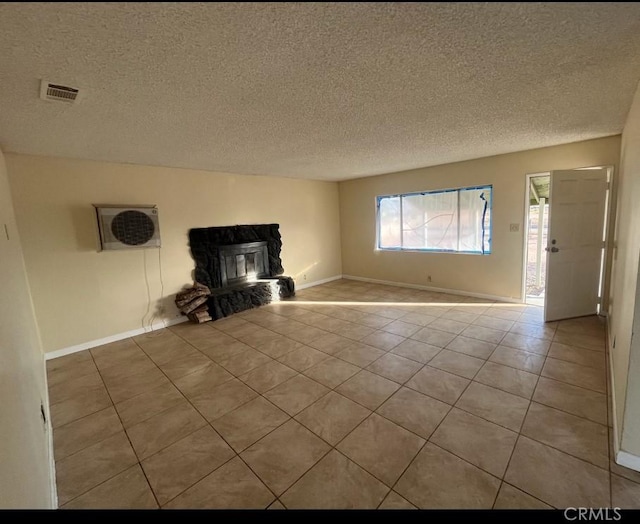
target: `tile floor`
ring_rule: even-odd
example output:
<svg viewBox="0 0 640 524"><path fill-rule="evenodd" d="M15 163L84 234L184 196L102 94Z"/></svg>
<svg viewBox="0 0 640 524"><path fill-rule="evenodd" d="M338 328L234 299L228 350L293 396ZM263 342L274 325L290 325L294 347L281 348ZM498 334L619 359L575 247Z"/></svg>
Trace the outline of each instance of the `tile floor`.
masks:
<svg viewBox="0 0 640 524"><path fill-rule="evenodd" d="M611 461L611 418L609 409L603 320L593 317L544 325L540 308L343 280L300 291L296 298L202 325L184 324L49 361L48 369L59 503L61 508L533 508L594 506L640 507L640 475Z"/></svg>

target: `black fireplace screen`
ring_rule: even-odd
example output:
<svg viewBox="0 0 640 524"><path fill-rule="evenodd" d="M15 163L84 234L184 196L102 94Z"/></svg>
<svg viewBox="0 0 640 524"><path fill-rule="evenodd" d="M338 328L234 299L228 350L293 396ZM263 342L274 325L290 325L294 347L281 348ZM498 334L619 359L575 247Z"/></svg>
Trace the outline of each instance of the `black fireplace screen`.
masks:
<svg viewBox="0 0 640 524"><path fill-rule="evenodd" d="M230 286L254 280L268 276L268 261L267 242L263 241L226 246L221 246L219 250L221 277L221 281L222 287Z"/></svg>

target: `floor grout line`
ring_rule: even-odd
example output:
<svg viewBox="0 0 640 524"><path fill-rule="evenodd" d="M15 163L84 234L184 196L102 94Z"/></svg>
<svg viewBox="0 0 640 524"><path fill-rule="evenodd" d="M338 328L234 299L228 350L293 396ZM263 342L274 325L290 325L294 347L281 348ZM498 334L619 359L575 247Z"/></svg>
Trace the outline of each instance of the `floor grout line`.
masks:
<svg viewBox="0 0 640 524"><path fill-rule="evenodd" d="M146 473L142 467L140 459L131 441L118 412L115 408L115 404L97 365L98 373L111 402L111 405L116 413L120 422L122 430L137 461L134 465L137 465L142 471L150 491L154 498L156 504L160 507L159 503L155 494L152 489L148 478L147 477ZM65 502L65 505L110 480L133 466L132 465L116 473L107 479L91 487L75 497ZM96 365L93 353L89 352L93 360Z"/></svg>
<svg viewBox="0 0 640 524"><path fill-rule="evenodd" d="M218 435L233 452L235 454L230 459L219 465L195 482L191 484L186 488L175 496L166 502L165 502L164 506L165 506L190 489L205 478L232 460L237 457L240 460L246 465L259 480L265 487L267 489L276 497L275 493L274 493L243 459L233 446L225 439L223 435L218 432L213 426L211 421L210 421L198 410L196 406L192 404L191 400L175 385L167 375L167 377L170 381L178 390L183 397L189 404L205 421L208 426ZM188 437L194 433L203 428L198 428L188 435L185 436L159 450L148 458L162 451L172 445ZM157 498L151 484L147 478L147 480L157 502ZM288 419L278 426L279 427L290 420ZM234 411L242 406L238 406L231 411ZM187 341L193 347L199 351L199 349L191 344ZM159 504L158 502L158 507L163 507ZM235 376L229 372L235 379ZM190 375L188 374L178 378ZM142 468L144 472L144 467L143 469L141 465L141 470ZM273 432L277 427L272 430ZM142 347L140 348L144 351ZM196 372L198 371L194 371L194 373ZM146 471L145 476L146 478ZM228 382L230 381L225 381ZM247 403L243 404L244 405Z"/></svg>
<svg viewBox="0 0 640 524"><path fill-rule="evenodd" d="M473 379L469 379L468 377L463 377L460 375L455 375L457 376L461 376L461 378L465 378L466 380L470 380L471 382L465 388L465 392L468 386L469 387L471 383L475 381L475 378L479 372L481 368L475 373L475 374ZM481 418L491 423L498 425L507 429L510 431L513 431L513 429L505 427L500 424L498 424L495 422L487 419L481 416L478 418ZM360 371L355 374L351 377L347 378L346 380L341 383L343 383L349 380L358 374L363 370L366 370L366 368L361 368ZM457 409L460 409L472 415L477 416L479 416L478 415L468 411L463 408L458 407ZM521 397L519 398L524 398L529 401L529 406L531 405L531 402L533 402L532 398L529 398ZM445 348L441 348L440 352L432 357L429 362L439 354L443 351L441 350L447 349ZM391 350L387 350L385 354L389 354L394 348L389 349ZM546 355L544 355L536 354L536 355L545 357L545 363L546 361ZM541 375L537 375L538 377L538 381L536 381L536 387ZM566 452L565 451L554 448L555 449L566 454ZM521 352L523 350L521 350L517 348L511 348ZM581 417L577 415L573 415L575 416L578 416L580 418L584 418L587 420L590 420L585 417ZM302 371L297 373L302 374L304 375L304 371L307 371L305 370ZM395 394L395 392L389 397L385 400L385 402L389 398ZM349 399L361 405L360 403L352 399ZM441 370L439 371L444 371L448 373L450 373L449 371L445 370ZM584 459L582 459L579 457L574 457L577 458L584 461ZM404 386L404 384L402 384L401 387L407 387L409 386ZM363 405L363 407L366 407L364 408L369 409L368 407ZM428 365L428 363L424 365L423 368ZM336 386L336 387L332 389L335 390L335 389L340 386ZM419 369L416 373L416 374L419 373L420 370ZM385 355L382 355L378 358L381 358ZM419 390L418 393L425 394L421 392ZM464 390L463 392L459 398L464 394ZM514 393L506 392L505 393L513 394ZM493 388L496 389L503 391L498 388ZM518 435L520 434L519 430L518 432L517 431ZM543 444L548 445L548 444L541 442ZM279 386L275 385L274 388ZM529 407L527 409L527 414L528 412ZM589 461L585 461L585 462L590 463ZM553 449L553 445L548 447L552 447ZM572 415L574 414L569 413L567 413ZM375 409L377 409L381 406L377 406L379 407ZM529 337L532 338L536 338L534 337ZM340 358L338 357L333 357L336 358ZM433 368L436 369L440 369L438 368ZM490 387L494 387L492 386L487 386ZM330 357L332 356L334 355L330 355ZM431 397L429 398L433 398L435 397ZM434 400L438 400L440 399L436 399ZM523 418L523 422L524 424L524 420ZM260 394L259 391L258 394ZM251 322L253 321L248 321ZM322 362L318 363L319 364ZM387 377L382 377L385 378ZM580 386L575 386L578 387ZM535 387L534 390L535 392ZM558 410L561 411L563 410ZM526 413L525 416L526 418ZM537 439L532 439L535 440ZM376 360L378 360L377 358ZM317 365L316 363L315 365ZM312 365L311 367L313 367ZM432 367L431 365L430 367ZM310 369L309 367L308 369ZM294 376L293 378L295 378ZM309 378L308 376L307 378ZM586 389L585 387L584 389ZM427 396L429 396L428 394ZM516 396L518 396L517 394ZM307 407L309 407L308 405ZM555 407L554 409L556 409ZM392 420L391 422L393 422ZM406 429L405 427L404 429ZM459 458L461 458L460 456ZM506 337L506 334L505 335ZM397 390L396 391L397 393ZM375 410L374 411L375 413ZM395 425L395 422L394 423Z"/></svg>
<svg viewBox="0 0 640 524"><path fill-rule="evenodd" d="M537 375L536 383L534 386L531 398L528 405L524 416L517 434L516 442L515 442L505 468L502 481L506 477L510 467L512 459L519 441L522 434L522 429L526 421L531 405L534 401L532 399L539 383L542 371L546 362L546 355L545 360L541 369L539 375ZM497 495L492 507L494 507L497 500Z"/></svg>
<svg viewBox="0 0 640 524"><path fill-rule="evenodd" d="M120 421L124 433L135 456L137 460L137 464L144 476L148 487L159 509L160 504L156 495L152 487L146 472L142 466L142 461L139 456L135 448L125 427L119 412L115 407L115 402L113 402L113 398L99 370L100 375L103 381L104 386L112 402L115 411ZM136 341L132 339L135 344L142 352L146 354L142 348L138 345Z"/></svg>
<svg viewBox="0 0 640 524"><path fill-rule="evenodd" d="M333 387L329 387L309 377L305 373L306 370L322 363L320 362L301 371L291 368L297 373L294 376L273 386L269 389L262 392L258 391L242 380L239 377L251 372L256 369L258 369L264 365L262 364L245 372L237 374L231 373L219 363L201 350L197 345L198 341L191 339L184 338L180 333L180 329L177 327L175 331L170 327L166 329L179 339L195 349L213 363L225 369L233 378L218 385L217 387L221 386L231 380L236 379L245 386L255 392L257 396L238 406L235 406L232 410L218 418L221 418L226 415L229 414L245 405L246 403L250 402L259 396L271 403L271 401L264 395L269 391L278 387L288 381L301 375L304 377L320 384L324 387L327 387L328 391L320 397L316 399L297 413L292 416L285 412L287 416L286 420L281 424L270 431L255 442L251 444L246 448L242 452L259 442L266 437L291 420L295 420L297 424L301 424L295 417L301 412L305 410L319 401L331 392L335 391L336 393L341 394L335 390L346 382L359 374L364 370L373 374L386 380L391 380L390 379L367 368L374 364L374 363L388 355L394 355L403 358L408 358L401 355L397 355L392 352L398 344L388 349L377 348L376 346L370 346L383 352L380 355L372 361L368 363L363 367L347 360L336 355L345 351L359 343L366 344L359 340L355 340L344 337L351 341L349 345L333 353L328 353L318 348L312 348L328 355L328 358L335 358L352 365L354 365L359 368L357 372L343 381L339 384ZM393 491L395 486L399 480L405 473L407 469L411 466L426 444L431 443L436 446L441 447L431 441L432 437L440 426L443 423L464 393L471 385L473 383L481 383L476 380L476 378L487 362L490 362L489 359L495 350L499 347L500 343L496 344L491 342L495 347L491 355L485 359L480 358L483 362L481 366L476 370L472 378L466 377L453 373L453 375L461 377L469 381L453 406L447 403L449 407L445 415L441 419L437 425L430 434L429 438L425 439L422 436L418 435L412 431L380 414L377 410L398 392L405 387L429 398L435 399L439 402L443 402L441 400L414 389L406 385L412 378L428 365L431 360L441 354L445 348L440 348L440 351L433 356L427 363L419 362L409 358L408 360L415 362L422 366L414 372L408 379L403 382L399 382L395 380L390 381L398 385L398 388L385 398L376 408L372 410L366 406L362 406L370 411L369 415L348 432L343 438L334 445L327 443L329 446L329 450L321 458L316 461L289 485L289 486L283 493L283 494L299 481L308 471L314 467L329 453L333 450L336 450L339 454L340 452L336 447L367 420L375 413L379 416L408 432L416 436L425 440L425 442L414 456L407 466L396 480L393 485L383 498L381 504L389 495ZM307 305L306 309L303 304L296 306L294 301L292 301L293 306L310 312L299 315L292 316L278 315L277 310L274 314L270 311L255 309L250 311L249 313L254 312L263 312L265 316L257 315L258 318L254 321L253 317L249 318L248 320L240 316L238 318L250 325L257 327L246 334L241 333L240 336L244 338L250 337L253 330L257 332L263 329L271 332L279 337L283 337L294 341L297 339L292 339L289 335L297 331L307 328L317 329L313 324L313 319L324 321L330 319L335 319L350 323L356 326L367 326L357 320L347 320L338 316L333 316L329 313L325 314L314 310L315 309L313 305ZM397 321L402 321L403 317L410 314L417 313L417 311L409 309L405 309L400 305L398 313L393 313L394 318L386 317L382 315L377 315L376 311L381 313L382 309L373 309L373 312L365 313L359 310L343 306L327 306L330 307L334 307L356 311L365 315L372 315L389 320L385 325L375 328L371 328L374 330L372 334L379 333L392 334L400 337L404 340L416 340L409 337L405 337L402 335L398 335L384 329L387 325ZM516 322L522 321L522 316L526 313L522 312L516 320L508 320L498 316L478 314L478 316L471 322L463 322L459 320L443 317L447 312L451 311L462 302L452 305L442 301L443 306L431 306L434 307L440 307L446 310L444 311L440 311L438 316L434 317L437 319L443 318L455 322L460 322L467 324L467 328L476 325L474 322L483 316L499 319L514 323L511 327L512 329ZM267 315L273 315L284 319L281 324L286 324L287 322L294 321L300 322L294 317L310 314L309 319L309 323L301 322L302 325L298 328L286 334L280 333L269 328L278 327L276 324L280 321L273 320ZM170 384L179 391L183 399L187 401L190 406L198 412L200 417L201 415L206 422L206 425L210 426L220 437L223 441L229 445L227 441L218 433L212 425L213 421L209 421L195 406L188 397L177 388L173 380L169 378L162 368L151 358L150 360L153 362L154 366L158 368L169 381ZM214 326L207 326L216 332L223 334L232 338L237 341L241 342L256 351L257 351L271 359L266 364L275 361L280 362L276 359L275 359L266 353L263 353L259 348L252 345L257 343L254 341L246 342L240 338L229 333L233 332L233 327L229 332L219 329ZM533 390L532 396L528 398L516 395L518 398L522 398L528 401L527 409L520 428L517 433L519 440L521 434L521 430L528 415L532 402L534 402L532 398L537 388L542 376L542 369L540 373L534 374L537 376L536 383ZM235 454L228 460L233 460L235 456L239 457L242 461L265 486L273 494L275 498L270 504L270 505L277 501L284 505L280 500L280 496L276 496L262 480L242 458L239 453L235 451L234 447L229 446ZM103 385L109 396L111 403L111 407L113 407L119 418L120 418L119 412L115 408L115 404L103 379L99 369L97 369L102 381ZM474 464L450 451L445 449L447 452L452 454L462 460L466 463L494 477L496 476L491 473L487 472ZM589 421L597 424L597 422L573 413L566 412L563 410L549 406L552 408L557 410ZM386 301L391 298L386 297L382 291L377 295L383 300L376 300L370 303L374 305L378 302ZM517 442L513 448L505 471L505 475L508 470L509 465L517 444ZM576 387L581 387L576 385L548 377L544 377L550 380L555 380L561 383ZM175 377L175 381L197 372L200 368L179 377ZM504 475L503 474L499 488L494 499L494 505L503 483L505 483L503 479ZM545 355L543 355L532 353L539 356L544 356L544 361L545 365L549 357L549 348ZM143 346L139 345L137 341L133 340L136 344L149 359L149 354L147 354ZM343 336L338 333L325 329L320 329L326 334L331 333L339 336ZM228 462L227 461L219 465L206 475L203 478L209 475ZM468 334L460 333L457 334L451 333L449 334L454 335L454 340L458 337L462 336L463 337L468 336ZM179 494L176 497L183 493L202 480L202 479L199 479ZM415 300L412 296L408 296L404 299L409 303L413 303L410 301ZM438 310L430 310L430 314L426 312L422 314L433 316L432 313L438 313ZM455 352L458 354L466 356L479 359L473 355L469 355L461 352ZM511 329L508 331L504 331L504 334L500 340L502 341L511 331ZM175 442L166 446L160 450L156 451L152 456L159 452L176 443ZM307 430L324 442L324 439L307 428ZM418 328L416 333L425 328L425 326L415 324ZM349 397L345 397L356 404L363 405L359 402L354 400ZM515 333L522 337L537 338L532 336ZM389 315L393 309L395 311L394 306L383 306L385 307L389 307ZM551 342L549 342L550 346L555 338L558 327L556 325L556 331ZM362 468L375 478L377 478L366 469L358 464L358 466ZM499 363L493 363L496 364L501 365L515 369L520 369ZM128 439L128 434L123 424L122 424L125 434ZM577 457L573 457L584 462L591 464L591 463ZM151 488L151 490L157 503L158 502L154 491ZM179 441L193 434L193 432L188 435L177 440ZM447 370L442 370L438 368L434 368L448 373L452 373ZM319 317L310 315L323 315L323 318L319 319ZM302 347L313 347L303 342L304 346ZM143 392L131 398L147 393L148 391ZM134 449L134 453L137 455L130 440L129 439L130 446ZM493 328L482 326L478 326L487 329L496 329ZM517 351L524 351L518 348L511 348ZM399 302L396 298L395 304L400 304L403 302ZM335 330L336 331L345 327L343 325ZM299 348L295 348L286 353L294 351ZM567 361L573 364L582 365L574 362ZM513 395L513 393L506 391L503 392ZM325 325L330 325L330 322L325 322ZM470 413L474 416L478 416L476 413ZM556 450L566 454L566 451ZM495 422L489 420L488 422L495 424ZM331 295L330 286L328 295ZM504 391L499 388L494 388L500 391ZM587 388L582 388L590 391L594 391ZM203 428L199 428L193 431L198 431ZM141 466L140 460L136 463ZM607 426L607 434L609 431L608 424ZM145 474L146 478L146 473L143 468L141 468ZM364 308L370 311L372 308ZM272 403L276 407L281 410L278 406ZM447 351L454 351L456 350L450 349ZM493 387L495 386L485 385L488 387ZM609 470L609 477L611 477L611 473ZM146 482L150 485L148 478ZM557 449L552 446L548 446L554 449ZM77 421L85 417L80 417ZM479 417L482 419L487 420L483 417ZM366 317L360 317L361 320ZM583 350L588 348L579 348ZM507 427L511 432L513 430ZM543 445L547 446L549 445L542 443ZM538 339L542 341L546 339ZM284 354L277 358L281 358ZM582 366L586 368L590 366ZM303 423L302 427L306 427ZM327 308L322 311L327 311ZM395 315L400 314L400 317ZM366 338L367 335L361 338ZM463 409L463 411L470 412ZM610 482L610 489L611 487L611 480ZM382 482L385 486L387 485L383 482ZM531 325L537 325L532 323ZM496 331L502 331L501 329ZM415 333L411 334L415 336ZM480 338L475 340L481 340ZM434 366L428 366L432 368ZM496 425L500 426L502 425L498 424ZM122 423L122 419L120 419L121 422ZM76 422L74 421L68 423ZM574 456L569 454L568 454L570 456ZM87 416L92 414L88 414Z"/></svg>
<svg viewBox="0 0 640 524"><path fill-rule="evenodd" d="M400 480L415 461L422 451L427 444L430 443L437 446L437 444L433 443L431 439L438 429L444 422L455 406L455 402L453 405L448 405L450 406L447 412L433 430L427 439L425 439L425 443L421 447L403 471L391 488L391 491L395 491L396 486ZM461 393L456 401L462 397L466 391L473 381L474 380L470 380L469 383ZM463 459L459 457L459 459L476 467L478 467ZM412 500L406 499L411 503L415 505ZM440 354L442 350L437 354L433 358ZM421 368L422 369L428 365L428 363ZM444 451L454 454L448 450ZM479 369L474 376L479 372ZM453 454L456 456L458 455Z"/></svg>

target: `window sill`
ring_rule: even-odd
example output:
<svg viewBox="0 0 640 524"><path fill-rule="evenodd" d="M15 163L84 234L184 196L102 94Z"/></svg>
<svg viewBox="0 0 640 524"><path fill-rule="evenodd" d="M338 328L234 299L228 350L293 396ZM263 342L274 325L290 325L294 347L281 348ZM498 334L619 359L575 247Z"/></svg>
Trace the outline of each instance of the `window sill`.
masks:
<svg viewBox="0 0 640 524"><path fill-rule="evenodd" d="M481 252L460 251L446 250L418 249L394 248L382 248L376 247L373 251L381 252L412 253L423 253L442 254L463 255L486 256L491 255L492 252L481 253Z"/></svg>

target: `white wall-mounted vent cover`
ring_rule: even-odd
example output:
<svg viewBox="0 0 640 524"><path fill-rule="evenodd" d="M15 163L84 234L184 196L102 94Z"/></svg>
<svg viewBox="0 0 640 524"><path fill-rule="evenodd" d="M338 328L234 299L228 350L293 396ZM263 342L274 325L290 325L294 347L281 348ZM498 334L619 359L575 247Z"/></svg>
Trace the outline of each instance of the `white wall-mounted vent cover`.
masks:
<svg viewBox="0 0 640 524"><path fill-rule="evenodd" d="M46 81L42 79L40 93L40 98L44 100L53 101L61 101L69 103L73 103L78 100L80 93L79 89L72 87Z"/></svg>
<svg viewBox="0 0 640 524"><path fill-rule="evenodd" d="M97 215L101 246L102 250L116 250L160 247L161 243L158 216L158 210L155 205L145 206L103 205L94 203Z"/></svg>

